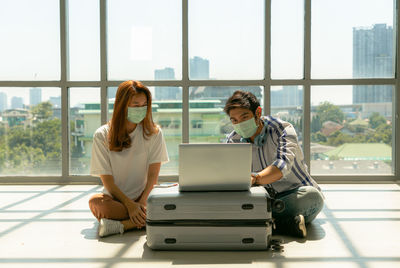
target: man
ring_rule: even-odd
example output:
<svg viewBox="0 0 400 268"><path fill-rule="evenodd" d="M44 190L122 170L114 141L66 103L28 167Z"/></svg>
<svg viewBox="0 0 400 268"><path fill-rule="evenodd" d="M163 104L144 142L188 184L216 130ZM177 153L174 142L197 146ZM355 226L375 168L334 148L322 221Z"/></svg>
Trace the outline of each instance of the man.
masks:
<svg viewBox="0 0 400 268"><path fill-rule="evenodd" d="M272 214L275 222L277 233L304 238L307 234L306 225L314 219L323 208L324 199L318 184L311 178L304 163L304 157L298 142L295 130L290 123L268 116L262 118L260 103L252 93L238 90L227 101L224 110L230 118L234 130L228 137L227 143L252 142L252 172L251 180L253 185L264 185L270 194L284 202L286 208L280 212L273 210Z"/></svg>

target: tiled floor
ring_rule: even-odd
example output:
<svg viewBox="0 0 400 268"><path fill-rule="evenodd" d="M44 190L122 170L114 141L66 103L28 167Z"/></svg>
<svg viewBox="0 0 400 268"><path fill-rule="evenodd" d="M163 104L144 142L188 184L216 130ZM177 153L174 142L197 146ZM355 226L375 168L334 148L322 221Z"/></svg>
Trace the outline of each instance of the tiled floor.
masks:
<svg viewBox="0 0 400 268"><path fill-rule="evenodd" d="M87 202L89 197L100 190L100 186L89 185L81 186L76 185L72 186L0 186L0 267L168 267L172 266L187 267L286 267L291 268L308 267L356 267L365 268L400 267L400 186L395 184L353 185L339 184L335 185L322 185L326 199L326 205L323 211L308 229L309 233L307 239L301 240L284 237L284 252L263 251L249 252L192 252L152 251L146 245L145 231L136 231L101 239L97 238L97 224L88 208Z"/></svg>

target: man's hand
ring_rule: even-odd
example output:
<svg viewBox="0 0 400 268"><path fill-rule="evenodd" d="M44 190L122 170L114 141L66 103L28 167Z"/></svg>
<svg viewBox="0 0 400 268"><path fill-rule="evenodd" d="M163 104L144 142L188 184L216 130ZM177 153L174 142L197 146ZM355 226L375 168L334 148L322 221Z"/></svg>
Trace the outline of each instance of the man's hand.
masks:
<svg viewBox="0 0 400 268"><path fill-rule="evenodd" d="M131 201L133 202L129 202L126 206L128 210L129 216L131 221L139 227L144 227L146 224L146 208L141 204L137 202Z"/></svg>
<svg viewBox="0 0 400 268"><path fill-rule="evenodd" d="M257 179L261 176L257 173L252 173L251 176L251 185L258 185Z"/></svg>

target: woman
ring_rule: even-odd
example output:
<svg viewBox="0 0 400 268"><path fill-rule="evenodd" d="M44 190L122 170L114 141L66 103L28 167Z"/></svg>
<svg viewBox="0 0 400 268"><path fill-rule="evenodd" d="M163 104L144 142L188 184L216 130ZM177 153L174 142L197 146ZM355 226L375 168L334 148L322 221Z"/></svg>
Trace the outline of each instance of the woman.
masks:
<svg viewBox="0 0 400 268"><path fill-rule="evenodd" d="M99 232L100 237L123 232L135 228L141 228L145 226L146 214L146 203L148 195L157 181L161 165L169 161L165 142L160 128L153 122L151 105L152 101L151 93L148 88L138 81L129 80L120 84L116 94L112 119L95 131L93 140L91 166L91 175L100 177L104 187L103 193L92 196L89 202L89 207L96 218L100 221Z"/></svg>

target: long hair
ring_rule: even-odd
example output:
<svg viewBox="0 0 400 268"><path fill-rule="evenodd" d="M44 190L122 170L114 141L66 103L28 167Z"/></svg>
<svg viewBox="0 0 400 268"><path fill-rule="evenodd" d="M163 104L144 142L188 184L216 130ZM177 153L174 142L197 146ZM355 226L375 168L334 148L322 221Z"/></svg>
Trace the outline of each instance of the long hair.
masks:
<svg viewBox="0 0 400 268"><path fill-rule="evenodd" d="M109 148L112 151L121 151L125 148L129 148L131 145L131 140L127 128L127 115L128 105L134 95L141 93L144 93L147 99L147 112L145 117L142 122L138 123L143 126L143 135L145 139L158 132L158 129L152 118L152 98L150 90L139 81L129 80L120 84L116 93L116 94L112 119L108 122L110 129L108 136Z"/></svg>

